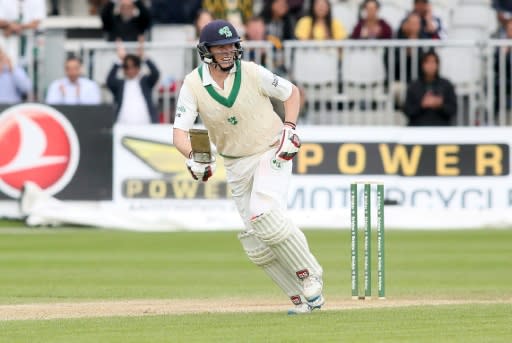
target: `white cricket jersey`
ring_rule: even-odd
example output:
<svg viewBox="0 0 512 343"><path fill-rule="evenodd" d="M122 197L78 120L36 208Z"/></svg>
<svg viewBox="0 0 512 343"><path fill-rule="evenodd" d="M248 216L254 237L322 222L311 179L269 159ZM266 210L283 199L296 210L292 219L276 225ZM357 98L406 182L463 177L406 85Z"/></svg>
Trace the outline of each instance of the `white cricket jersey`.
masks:
<svg viewBox="0 0 512 343"><path fill-rule="evenodd" d="M276 141L276 137L282 127L282 121L274 111L269 97L273 97L283 101L287 100L291 94L293 86L290 82L274 74L263 67L251 62L237 61L226 80L223 88L216 84L209 71L208 65L204 64L195 69L187 75L181 89L177 105L174 127L187 131L192 127L198 114L209 131L211 140L216 146L220 154L226 157L242 157L268 150Z"/></svg>

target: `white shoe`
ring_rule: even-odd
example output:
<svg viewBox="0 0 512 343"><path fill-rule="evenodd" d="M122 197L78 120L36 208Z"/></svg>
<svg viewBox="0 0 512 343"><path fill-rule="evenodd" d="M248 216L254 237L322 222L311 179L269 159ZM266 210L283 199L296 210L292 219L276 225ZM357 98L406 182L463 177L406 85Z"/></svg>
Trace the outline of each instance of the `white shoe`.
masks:
<svg viewBox="0 0 512 343"><path fill-rule="evenodd" d="M303 294L307 301L314 301L319 297L322 295L323 283L321 277L315 275L311 275L303 280Z"/></svg>
<svg viewBox="0 0 512 343"><path fill-rule="evenodd" d="M318 297L306 303L303 303L296 305L292 308L288 310L288 314L290 315L307 314L311 313L314 310L319 310L324 305L325 301L325 300L322 294L321 293Z"/></svg>
<svg viewBox="0 0 512 343"><path fill-rule="evenodd" d="M319 309L324 305L325 301L325 300L322 294L319 295L319 296L314 299L308 300L307 304L311 307L312 310L317 309Z"/></svg>
<svg viewBox="0 0 512 343"><path fill-rule="evenodd" d="M294 315L307 314L311 313L313 309L312 308L308 303L301 303L303 304L296 305L292 308L288 310L288 315Z"/></svg>

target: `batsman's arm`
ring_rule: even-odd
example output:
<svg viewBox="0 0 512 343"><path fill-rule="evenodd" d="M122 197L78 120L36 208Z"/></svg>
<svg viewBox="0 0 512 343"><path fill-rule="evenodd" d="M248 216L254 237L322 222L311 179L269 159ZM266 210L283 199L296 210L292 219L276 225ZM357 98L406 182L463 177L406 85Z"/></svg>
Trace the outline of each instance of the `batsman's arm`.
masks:
<svg viewBox="0 0 512 343"><path fill-rule="evenodd" d="M179 97L177 102L173 133L173 143L178 150L187 158L190 158L190 153L192 149L189 137L189 129L193 127L195 121L198 115L197 110L197 102L195 96L185 82L180 91Z"/></svg>
<svg viewBox="0 0 512 343"><path fill-rule="evenodd" d="M300 93L298 87L292 84L292 91L289 97L284 101L285 117L284 119L285 123L291 123L294 125L296 124L298 119L300 108Z"/></svg>
<svg viewBox="0 0 512 343"><path fill-rule="evenodd" d="M189 132L178 128L174 128L173 131L173 143L180 153L182 153L187 159L191 157L192 147L189 138L188 133Z"/></svg>
<svg viewBox="0 0 512 343"><path fill-rule="evenodd" d="M261 92L268 96L279 100L283 102L284 109L285 113L284 120L295 125L297 121L300 110L301 98L298 87L296 86L288 80L281 77L273 73L267 69L259 65L260 85Z"/></svg>

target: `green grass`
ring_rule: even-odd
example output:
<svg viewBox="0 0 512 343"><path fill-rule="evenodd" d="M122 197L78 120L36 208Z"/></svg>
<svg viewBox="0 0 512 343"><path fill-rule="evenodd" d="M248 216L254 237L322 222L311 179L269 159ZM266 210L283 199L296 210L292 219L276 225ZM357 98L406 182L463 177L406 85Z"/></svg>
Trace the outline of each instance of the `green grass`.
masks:
<svg viewBox="0 0 512 343"><path fill-rule="evenodd" d="M140 233L85 229L58 229L46 230L18 228L8 230L0 228L0 304L125 299L250 297L257 298L283 299L282 294L261 271L252 265L244 254L234 232L196 233ZM281 313L213 314L124 318L104 318L0 322L0 342L246 342L292 342L303 341L326 342L397 342L512 342L512 305L504 304L435 306L319 312L308 317L290 318ZM499 299L512 297L512 230L426 231L405 231L389 230L386 234L387 295L389 299ZM327 299L350 297L349 231L306 231L310 245L325 269L325 292Z"/></svg>
<svg viewBox="0 0 512 343"><path fill-rule="evenodd" d="M5 341L10 343L39 342L65 343L76 342L140 343L145 342L321 342L489 342L509 342L512 337L512 329L510 322L512 306L503 305L461 305L436 307L429 306L394 309L384 309L317 312L310 316L291 317L277 313L237 314L211 314L122 318L104 318L40 321L0 322L0 335L4 334Z"/></svg>
<svg viewBox="0 0 512 343"><path fill-rule="evenodd" d="M234 232L198 233L138 233L84 229L64 230L47 230L19 229L24 234L0 233L0 303L47 302L69 300L145 298L183 298L241 296L279 296L280 292L261 272L249 262L243 252ZM512 230L450 231L390 231L386 235L387 294L391 297L450 298L493 298L512 293L512 248ZM311 247L325 269L326 292L328 296L348 296L350 291L349 249L349 233L345 231L306 231Z"/></svg>

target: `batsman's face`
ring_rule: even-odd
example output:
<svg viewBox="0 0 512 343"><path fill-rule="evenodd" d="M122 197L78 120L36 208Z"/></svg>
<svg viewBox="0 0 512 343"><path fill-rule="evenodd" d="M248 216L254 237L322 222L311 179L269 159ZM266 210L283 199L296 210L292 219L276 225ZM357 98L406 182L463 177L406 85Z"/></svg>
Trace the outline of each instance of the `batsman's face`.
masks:
<svg viewBox="0 0 512 343"><path fill-rule="evenodd" d="M226 68L231 67L234 63L236 50L234 44L228 44L224 45L214 46L210 48L210 51L214 57L215 60L221 67Z"/></svg>

